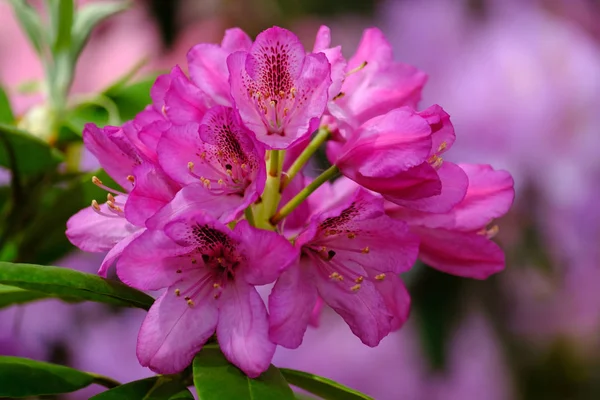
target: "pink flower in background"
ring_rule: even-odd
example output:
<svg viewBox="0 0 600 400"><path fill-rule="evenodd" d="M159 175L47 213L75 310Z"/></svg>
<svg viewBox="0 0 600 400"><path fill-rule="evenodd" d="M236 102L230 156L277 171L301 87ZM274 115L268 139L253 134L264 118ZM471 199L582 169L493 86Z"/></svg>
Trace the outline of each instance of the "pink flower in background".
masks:
<svg viewBox="0 0 600 400"><path fill-rule="evenodd" d="M249 51L239 51L229 56L227 60L230 76L231 94L246 126L253 131L259 141L271 148L281 149L286 148L302 136L314 129L326 106L328 89L331 83L330 66L324 54L305 54L305 50L297 37L289 31L277 27L273 27L259 34Z"/></svg>
<svg viewBox="0 0 600 400"><path fill-rule="evenodd" d="M272 282L297 256L297 251L282 237L273 232L251 228L247 222L240 221L233 231L206 214L193 210L176 216L164 224L164 230L147 230L129 246L119 261L117 274L126 283L141 290L156 290L167 287L166 291L155 302L143 323L138 340L137 354L141 364L159 373L176 373L184 369L208 339L216 332L220 347L227 358L252 378L268 369L275 347L268 339L267 311L253 285L262 285Z"/></svg>
<svg viewBox="0 0 600 400"><path fill-rule="evenodd" d="M504 253L498 245L490 240L498 226L488 229L488 224L494 219L505 215L511 206L514 198L513 179L506 171L496 171L487 165L466 165L459 165L466 173L469 179L469 185L464 199L449 212L440 214L423 212L390 204L386 208L387 214L409 224L412 232L419 236L420 241L419 258L429 266L454 275L479 279L483 279L504 269L505 265Z"/></svg>
<svg viewBox="0 0 600 400"><path fill-rule="evenodd" d="M388 219L383 213L383 200L359 189L348 201L313 218L310 224L295 240L295 246L301 249L301 259L278 279L269 298L270 322L270 338L284 347L294 348L300 345L318 296L344 318L354 334L364 343L372 347L377 345L389 332L400 327L407 318L410 300L405 288L397 274L409 270L416 258L418 242L416 237L409 233L406 224Z"/></svg>

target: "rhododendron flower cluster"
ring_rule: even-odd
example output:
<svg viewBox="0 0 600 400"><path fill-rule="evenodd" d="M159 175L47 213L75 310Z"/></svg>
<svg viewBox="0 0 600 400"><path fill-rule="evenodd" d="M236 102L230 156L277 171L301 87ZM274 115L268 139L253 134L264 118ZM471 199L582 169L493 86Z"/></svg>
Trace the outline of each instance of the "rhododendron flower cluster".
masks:
<svg viewBox="0 0 600 400"><path fill-rule="evenodd" d="M104 277L114 263L123 283L142 290L163 290L140 328L137 351L140 363L163 375L182 371L208 340L216 340L225 356L249 376L256 377L268 368L276 346L298 347L315 311L324 303L336 311L365 345L375 346L392 331L400 328L409 316L410 297L400 277L420 258L425 264L451 274L480 279L504 269L504 255L491 239L496 230L489 222L507 212L513 200L513 181L509 174L486 165L459 165L442 160L456 138L449 115L438 105L417 109L426 75L416 68L394 61L389 44L378 29L367 29L354 56L345 61L339 47L331 47L329 28L320 28L312 52L307 52L294 33L274 26L259 34L254 41L240 29L228 29L220 45L199 44L188 52L188 77L179 66L157 79L151 93L153 103L134 119L120 127L85 126L84 143L120 187L110 187L95 177L93 182L108 191L106 202L84 209L70 219L66 232L73 244L86 251L108 252L99 272ZM331 166L315 178L307 166L310 158L323 146ZM265 305L255 287L275 283Z"/></svg>

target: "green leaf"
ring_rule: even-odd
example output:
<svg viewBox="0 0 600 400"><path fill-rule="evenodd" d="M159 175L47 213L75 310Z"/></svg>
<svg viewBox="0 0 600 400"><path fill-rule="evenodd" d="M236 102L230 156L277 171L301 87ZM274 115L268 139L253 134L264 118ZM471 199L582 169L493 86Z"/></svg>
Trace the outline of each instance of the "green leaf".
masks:
<svg viewBox="0 0 600 400"><path fill-rule="evenodd" d="M91 398L90 400L113 400L130 399L153 400L175 400L194 399L189 390L179 381L170 378L165 376L159 377L153 377L127 383L101 393Z"/></svg>
<svg viewBox="0 0 600 400"><path fill-rule="evenodd" d="M105 19L125 10L129 7L129 2L120 1L118 2L96 2L88 4L81 8L75 15L72 33L72 39L71 50L75 59L82 50L92 31L95 26Z"/></svg>
<svg viewBox="0 0 600 400"><path fill-rule="evenodd" d="M15 166L19 173L24 175L42 172L54 168L62 161L62 157L58 151L50 147L49 144L30 134L8 125L0 123L0 166L12 169L13 167L11 159L14 155Z"/></svg>
<svg viewBox="0 0 600 400"><path fill-rule="evenodd" d="M21 397L56 394L72 392L85 387L93 383L94 377L86 373L67 367L23 358L4 356L0 356L0 397Z"/></svg>
<svg viewBox="0 0 600 400"><path fill-rule="evenodd" d="M65 298L75 301L92 301L120 306L136 307L148 310L153 302L153 298L139 291L117 282L108 280L92 274L83 273L78 271L65 268L27 264L19 264L4 262L0 262L0 284L13 286L28 290L34 290L52 297Z"/></svg>
<svg viewBox="0 0 600 400"><path fill-rule="evenodd" d="M36 12L25 0L9 0L13 8L16 17L21 27L27 35L31 44L36 52L41 55L45 47L46 43L44 39L45 35L44 29L38 14Z"/></svg>
<svg viewBox="0 0 600 400"><path fill-rule="evenodd" d="M149 104L151 103L150 90L156 79L156 75L150 77L126 86L115 86L108 89L104 94L114 102L118 108L119 114L122 120L125 121L132 119Z"/></svg>
<svg viewBox="0 0 600 400"><path fill-rule="evenodd" d="M49 12L52 22L53 36L55 40L53 44L53 53L64 52L70 51L71 45L72 33L74 14L74 4L73 0L49 0Z"/></svg>
<svg viewBox="0 0 600 400"><path fill-rule="evenodd" d="M373 400L372 398L355 390L342 385L332 380L306 372L282 368L280 370L287 382L318 396L323 399L328 400Z"/></svg>
<svg viewBox="0 0 600 400"><path fill-rule="evenodd" d="M20 288L9 286L4 285L0 285L0 309L6 307L11 306L17 304L21 304L47 298L48 296L42 293L34 291L25 290Z"/></svg>
<svg viewBox="0 0 600 400"><path fill-rule="evenodd" d="M9 99L4 89L0 85L0 123L12 124L14 121L14 115L12 111Z"/></svg>
<svg viewBox="0 0 600 400"><path fill-rule="evenodd" d="M255 379L250 379L240 370L232 364L228 362L219 349L205 346L195 358L193 362L193 372L194 382L199 398L203 400L212 400L231 399L242 400L246 399L275 400L294 400L294 394L277 368L272 365L259 377Z"/></svg>

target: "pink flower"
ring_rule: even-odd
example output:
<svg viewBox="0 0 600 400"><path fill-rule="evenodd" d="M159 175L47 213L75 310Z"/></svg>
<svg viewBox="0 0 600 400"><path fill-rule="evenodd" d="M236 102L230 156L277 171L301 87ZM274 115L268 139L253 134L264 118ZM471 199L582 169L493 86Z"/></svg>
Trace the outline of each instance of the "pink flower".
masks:
<svg viewBox="0 0 600 400"><path fill-rule="evenodd" d="M428 213L389 204L387 208L387 214L407 222L411 226L411 231L418 235L421 241L419 253L419 258L429 266L454 275L479 279L483 279L504 269L505 263L503 250L490 239L495 233L498 227L487 228L488 224L495 218L502 216L509 210L514 198L513 179L507 171L494 171L490 165L460 165L469 178L469 186L465 198L449 212L440 214Z"/></svg>
<svg viewBox="0 0 600 400"><path fill-rule="evenodd" d="M148 230L130 244L118 262L118 276L127 284L142 290L155 290L168 288L154 303L142 325L138 340L137 354L141 364L161 374L177 373L184 369L216 329L219 345L226 357L251 377L256 377L268 368L276 346L268 339L268 325L266 307L253 286L271 283L297 256L297 252L289 242L276 233L253 228L245 221L239 222L233 231L202 211L191 209L163 222L164 230Z"/></svg>
<svg viewBox="0 0 600 400"><path fill-rule="evenodd" d="M370 119L405 105L415 109L421 97L422 90L428 75L409 65L394 61L392 49L381 31L375 28L371 28L364 31L363 36L356 52L348 61L339 92L335 93L335 97L330 97L329 111L341 122L341 126L347 125L355 129ZM335 62L337 54L330 55L334 49L329 49L328 57L333 66L332 72L340 62ZM321 29L317 37L317 42L329 43L321 38L325 33Z"/></svg>
<svg viewBox="0 0 600 400"><path fill-rule="evenodd" d="M99 274L105 276L109 268L120 255L125 247L143 231L146 220L171 200L180 187L175 182L168 178L160 168L151 161L157 157L138 137L139 130L132 121L121 128L109 126L101 129L93 124L87 124L83 133L83 140L86 147L99 161L105 170L126 192L106 186L95 177L94 184L108 191L107 202L101 205L94 200L91 206L80 211L68 220L66 235L72 243L84 251L97 252L108 252L99 270Z"/></svg>
<svg viewBox="0 0 600 400"><path fill-rule="evenodd" d="M309 132L322 116L328 97L327 92L331 83L329 62L324 54L306 54L300 41L293 33L281 28L273 27L259 34L249 51L241 51L231 54L227 60L230 76L231 94L246 126L255 133L257 139L271 148L283 149L288 147L296 140Z"/></svg>
<svg viewBox="0 0 600 400"><path fill-rule="evenodd" d="M171 209L198 206L209 210L213 208L223 209L223 202L229 206L225 214L218 215L212 214L225 222L229 222L256 200L263 191L266 178L265 152L261 145L255 142L250 131L241 123L239 116L234 109L222 106L215 106L206 113L200 124L192 123L181 126L174 126L164 132L158 146L159 162L163 169L173 180L185 186L170 205Z"/></svg>
<svg viewBox="0 0 600 400"><path fill-rule="evenodd" d="M455 134L448 115L439 106L435 105L421 112L417 112L407 107L399 108L365 122L342 146L330 147L328 155L344 175L367 189L380 193L388 200L400 205L420 210L434 212L446 212L463 199L468 183L465 173L455 164L443 161L440 156L454 143Z"/></svg>
<svg viewBox="0 0 600 400"><path fill-rule="evenodd" d="M405 288L397 274L408 270L414 263L418 250L418 239L410 233L405 222L391 220L384 214L383 200L359 188L353 196L342 204L313 218L309 226L297 237L295 244L301 251L300 261L283 273L275 285L269 299L270 321L270 336L273 341L285 347L295 348L300 345L315 305L319 296L343 318L356 336L369 346L374 347L391 331L400 327L407 318L410 300Z"/></svg>
<svg viewBox="0 0 600 400"><path fill-rule="evenodd" d="M219 45L203 43L195 45L187 54L187 59L192 82L202 91L207 94L218 104L228 106L234 105L230 93L229 76L230 72L227 65L227 59L230 54L240 51L249 52L253 44L251 38L239 28L234 28L226 30L220 47Z"/></svg>

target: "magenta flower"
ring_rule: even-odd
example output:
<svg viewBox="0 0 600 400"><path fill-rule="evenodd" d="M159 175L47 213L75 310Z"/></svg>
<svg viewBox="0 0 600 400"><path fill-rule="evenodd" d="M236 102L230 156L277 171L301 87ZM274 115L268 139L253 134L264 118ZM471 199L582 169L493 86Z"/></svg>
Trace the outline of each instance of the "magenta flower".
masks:
<svg viewBox="0 0 600 400"><path fill-rule="evenodd" d="M488 229L488 224L495 218L502 216L509 210L514 198L513 179L507 171L494 171L490 165L459 165L468 174L469 186L465 198L449 212L440 214L422 212L392 204L386 207L388 215L407 222L412 232L419 236L420 242L419 258L428 265L450 274L478 279L483 279L504 269L505 263L504 253L500 247L490 239L497 232L497 225Z"/></svg>
<svg viewBox="0 0 600 400"><path fill-rule="evenodd" d="M448 115L438 106L433 106L421 112L417 112L407 107L396 109L384 115L373 118L362 125L348 140L344 145L329 148L328 155L344 175L367 189L380 193L389 201L415 209L434 212L446 212L463 199L468 183L465 173L455 164L443 161L440 156L454 143L455 134Z"/></svg>
<svg viewBox="0 0 600 400"><path fill-rule="evenodd" d="M206 113L201 124L191 123L181 126L175 126L164 132L158 146L160 164L164 170L173 180L185 186L164 212L182 210L188 207L200 207L206 210L216 209L223 210L224 214L212 214L224 222L230 222L249 205L256 201L263 190L266 177L266 168L264 160L264 149L252 137L252 132L248 131L241 122L238 114L234 109L222 106L215 106Z"/></svg>
<svg viewBox="0 0 600 400"><path fill-rule="evenodd" d="M324 54L306 54L301 42L293 33L281 28L273 27L259 34L250 50L235 52L228 57L227 62L230 75L231 94L244 123L255 134L257 139L271 148L282 149L286 148L299 138L308 133L317 124L325 109L328 96L327 92L331 83L329 62Z"/></svg>
<svg viewBox="0 0 600 400"><path fill-rule="evenodd" d="M201 91L205 93L218 104L232 107L233 103L230 92L229 76L230 72L227 65L227 59L230 54L239 51L250 51L252 44L251 38L239 28L227 29L220 45L202 43L195 46L188 52L187 58L191 80Z"/></svg>
<svg viewBox="0 0 600 400"><path fill-rule="evenodd" d="M295 244L301 251L301 259L280 276L269 298L270 322L270 337L276 343L293 349L300 345L315 305L319 296L342 317L362 342L372 347L377 345L389 332L400 327L408 316L410 298L397 274L409 270L416 259L418 248L418 238L409 232L406 224L389 218L384 214L383 200L359 188L352 197L339 206L314 217L309 225L297 238Z"/></svg>
<svg viewBox="0 0 600 400"><path fill-rule="evenodd" d="M161 374L177 373L184 369L215 331L222 351L229 360L251 377L256 377L268 368L276 346L268 339L268 325L266 307L253 286L273 282L282 271L297 258L297 250L281 236L273 232L253 228L245 221L239 222L233 231L209 215L200 211L191 209L162 223L164 230L146 231L128 246L118 263L118 273L123 282L142 290L168 289L154 303L142 325L138 340L137 354L141 364Z"/></svg>
<svg viewBox="0 0 600 400"><path fill-rule="evenodd" d="M138 135L139 131L133 122L129 122L121 128L109 126L101 129L93 124L87 124L83 133L83 139L87 149L95 155L105 170L124 190L107 187L99 179L94 178L94 183L108 192L106 203L100 205L95 199L91 206L80 211L68 220L66 235L72 243L84 251L97 252L108 252L99 270L100 275L105 276L109 268L120 255L125 247L143 231L146 220L171 200L180 187L177 183L168 178L160 168L151 161L157 157L140 139Z"/></svg>
<svg viewBox="0 0 600 400"><path fill-rule="evenodd" d="M421 93L428 76L414 67L406 64L394 61L392 49L381 31L375 28L371 28L364 31L362 39L356 52L348 61L345 76L339 92L334 97L330 97L329 110L343 125L346 124L355 129L373 117L385 114L392 110L403 106L416 107L421 98ZM328 56L332 62L335 57ZM319 30L319 35L324 34ZM335 66L340 64L331 63Z"/></svg>

